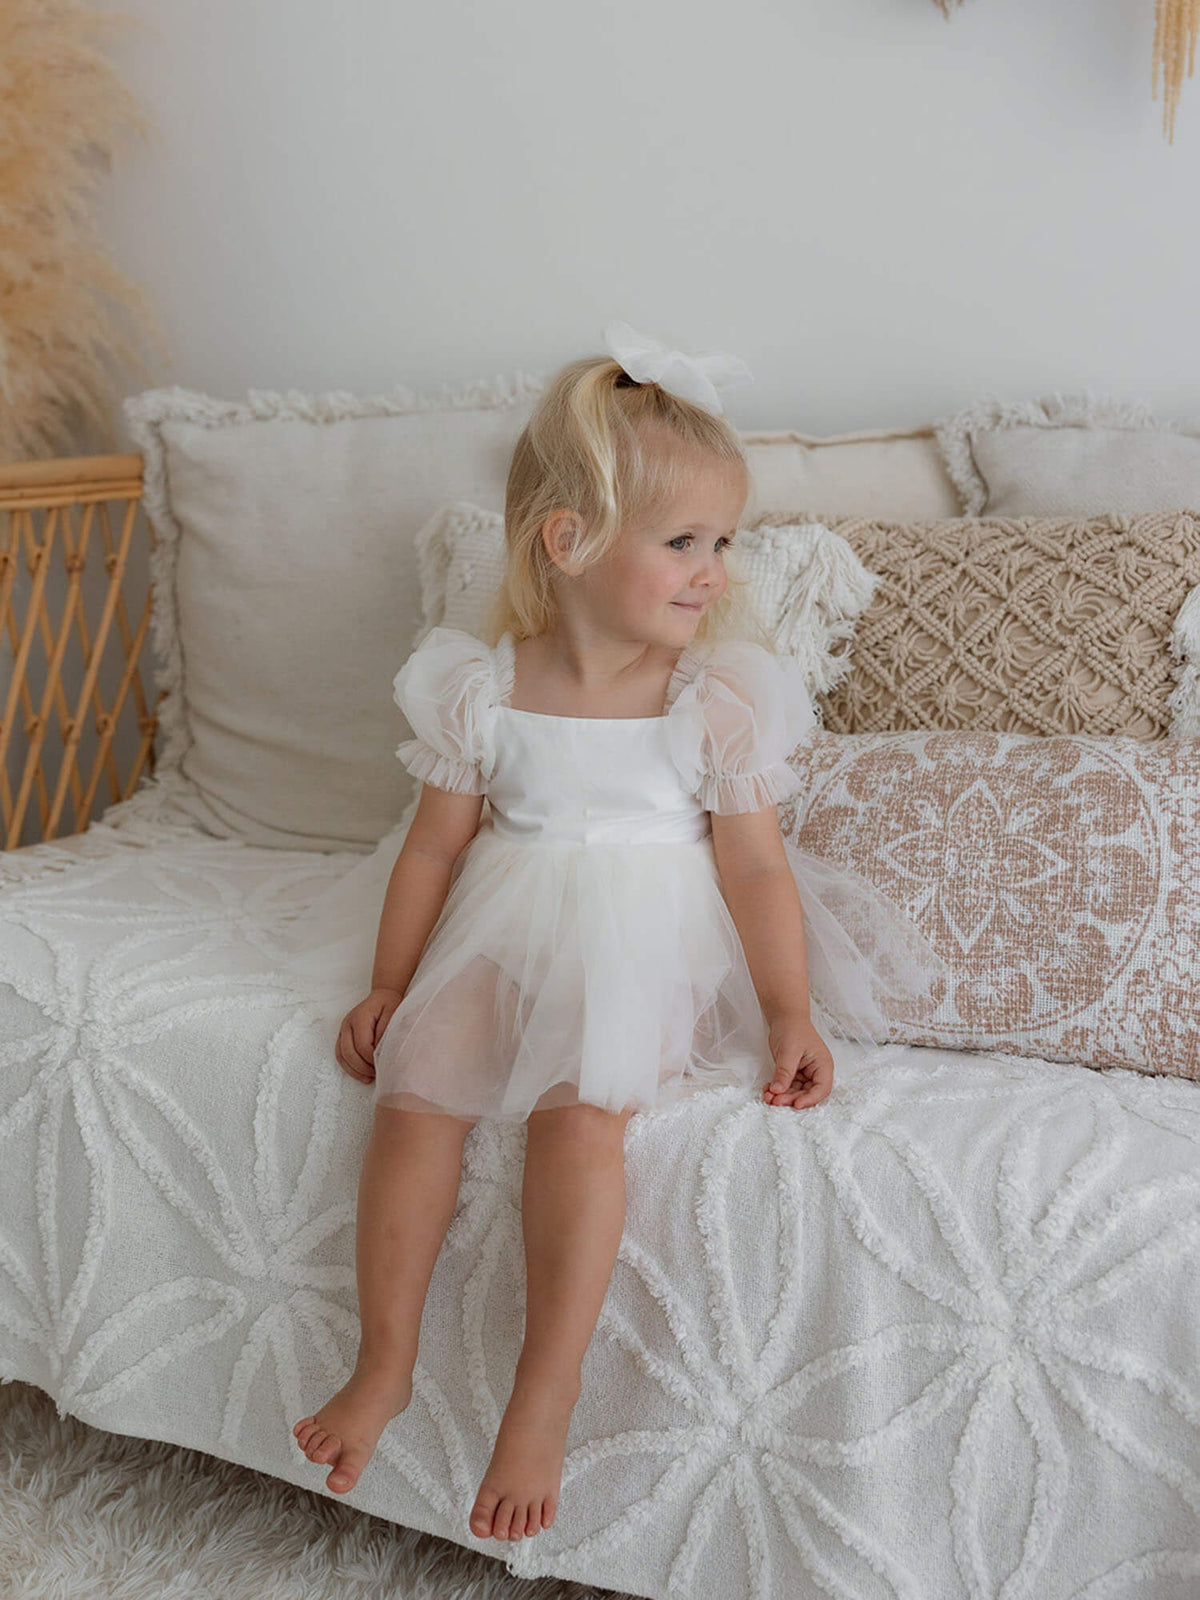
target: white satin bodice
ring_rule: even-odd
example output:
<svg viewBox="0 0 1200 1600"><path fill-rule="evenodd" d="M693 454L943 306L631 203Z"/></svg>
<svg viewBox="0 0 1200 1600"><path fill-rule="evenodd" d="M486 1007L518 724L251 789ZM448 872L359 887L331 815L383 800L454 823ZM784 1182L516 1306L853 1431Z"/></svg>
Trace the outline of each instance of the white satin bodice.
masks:
<svg viewBox="0 0 1200 1600"><path fill-rule="evenodd" d="M523 711L503 704L494 709L499 722L495 766L487 790L493 830L507 840L532 844L617 844L697 842L712 836L709 813L686 787L667 742L667 716L620 719L569 717Z"/></svg>

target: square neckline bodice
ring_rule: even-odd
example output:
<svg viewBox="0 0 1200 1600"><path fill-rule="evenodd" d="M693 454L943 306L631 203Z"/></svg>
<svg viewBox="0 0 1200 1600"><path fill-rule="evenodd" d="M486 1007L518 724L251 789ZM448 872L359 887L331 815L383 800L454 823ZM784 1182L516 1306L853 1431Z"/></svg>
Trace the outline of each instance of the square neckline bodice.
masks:
<svg viewBox="0 0 1200 1600"><path fill-rule="evenodd" d="M662 713L640 717L592 717L530 711L512 706L509 702L515 684L515 640L510 630L506 630L498 640L495 650L499 681L497 709L518 716L531 717L546 722L644 725L667 721L679 691L690 677L693 660L699 659L700 649L690 645L681 650L669 679Z"/></svg>

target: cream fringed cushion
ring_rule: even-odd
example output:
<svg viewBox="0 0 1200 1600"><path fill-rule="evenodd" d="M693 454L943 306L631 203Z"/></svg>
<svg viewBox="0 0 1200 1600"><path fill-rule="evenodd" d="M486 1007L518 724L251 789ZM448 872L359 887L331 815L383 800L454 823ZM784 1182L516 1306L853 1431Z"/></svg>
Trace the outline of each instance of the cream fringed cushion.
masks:
<svg viewBox="0 0 1200 1600"><path fill-rule="evenodd" d="M1200 739L1145 742L1135 739L954 732L848 736L822 733L810 737L790 758L807 782L806 792L779 807L782 830L796 845L858 870L909 914L955 972L953 990L933 1017L917 1025L894 1011L898 1038L909 1044L985 1050L1200 1079Z"/></svg>
<svg viewBox="0 0 1200 1600"><path fill-rule="evenodd" d="M960 510L970 516L1090 516L1108 512L1131 514L1200 505L1200 420L1160 423L1143 402L1128 402L1087 393L1007 403L991 397L935 424L935 436L946 469L960 497ZM889 515L910 515L899 507Z"/></svg>
<svg viewBox="0 0 1200 1600"><path fill-rule="evenodd" d="M1031 733L1118 734L1147 739L1200 732L1200 619L1197 615L1200 591L1200 512L1174 512L1054 519L985 517L912 522L825 518L879 583L854 630L847 670L817 703L826 729L860 734L908 729L972 728ZM760 527L790 526L788 512L764 516Z"/></svg>
<svg viewBox="0 0 1200 1600"><path fill-rule="evenodd" d="M152 555L153 629L162 742L154 781L120 808L143 819L177 808L212 834L261 846L303 850L370 850L393 827L417 787L394 756L398 722L390 685L423 620L414 536L436 508L460 493L499 509L512 451L541 385L520 375L512 383L476 384L430 399L400 389L381 397L251 394L245 402L227 402L178 388L149 391L125 402L126 419L145 460L145 505L160 542Z"/></svg>
<svg viewBox="0 0 1200 1600"><path fill-rule="evenodd" d="M913 517L951 517L960 511L958 490L946 467L934 427L906 430L874 430L819 437L792 431L750 432L741 435L751 471L751 491L743 518L748 524L764 511L788 507L815 508L820 514Z"/></svg>

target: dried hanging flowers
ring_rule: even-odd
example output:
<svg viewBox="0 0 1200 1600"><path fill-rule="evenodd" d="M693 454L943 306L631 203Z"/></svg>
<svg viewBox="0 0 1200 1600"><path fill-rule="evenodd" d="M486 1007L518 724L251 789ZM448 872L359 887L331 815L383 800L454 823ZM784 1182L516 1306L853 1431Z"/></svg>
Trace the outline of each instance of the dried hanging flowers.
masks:
<svg viewBox="0 0 1200 1600"><path fill-rule="evenodd" d="M146 131L146 119L97 43L131 22L79 0L0 0L0 460L21 460L89 447L116 448L112 409L124 369L145 373L137 342L144 338L161 352L165 347L159 322L143 291L112 264L91 208L93 200L125 136Z"/></svg>
<svg viewBox="0 0 1200 1600"><path fill-rule="evenodd" d="M1164 131L1173 145L1176 112L1184 75L1191 77L1194 71L1197 38L1200 33L1200 0L1155 0L1155 30L1152 73L1152 96L1157 99L1160 76L1164 86ZM952 4L961 5L963 0L933 0L948 20Z"/></svg>
<svg viewBox="0 0 1200 1600"><path fill-rule="evenodd" d="M1156 0L1156 23L1153 66L1153 97L1157 98L1160 70L1164 87L1164 130L1173 144L1176 109L1185 71L1185 53L1187 76L1192 76L1195 63L1197 36L1200 31L1200 0Z"/></svg>

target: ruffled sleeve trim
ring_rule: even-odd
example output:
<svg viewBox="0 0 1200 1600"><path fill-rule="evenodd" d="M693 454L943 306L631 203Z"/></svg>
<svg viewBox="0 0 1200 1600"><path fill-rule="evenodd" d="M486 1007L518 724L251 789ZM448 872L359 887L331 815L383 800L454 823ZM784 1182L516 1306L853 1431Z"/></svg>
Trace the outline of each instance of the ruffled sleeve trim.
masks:
<svg viewBox="0 0 1200 1600"><path fill-rule="evenodd" d="M451 792L484 795L495 767L495 708L501 699L505 676L504 652L458 628L432 627L395 676L392 696L413 729L414 737L401 742L394 753L408 771L422 782ZM510 650L507 669L510 688L512 663Z"/></svg>
<svg viewBox="0 0 1200 1600"><path fill-rule="evenodd" d="M702 667L707 651L703 646L690 646L684 648L679 655L669 680L665 700L664 709L667 713L672 709L680 692L691 682Z"/></svg>
<svg viewBox="0 0 1200 1600"><path fill-rule="evenodd" d="M678 769L705 810L722 814L756 811L774 806L802 792L805 781L787 759L818 723L801 666L791 655L773 653L750 640L726 640L681 652L668 691L668 740Z"/></svg>
<svg viewBox="0 0 1200 1600"><path fill-rule="evenodd" d="M774 806L800 793L804 787L804 782L796 770L785 762L778 762L755 774L713 774L702 777L696 796L707 811L728 814L759 810Z"/></svg>
<svg viewBox="0 0 1200 1600"><path fill-rule="evenodd" d="M486 786L476 763L440 754L419 738L401 742L395 751L396 756L411 774L422 782L437 788L464 794L484 794Z"/></svg>

